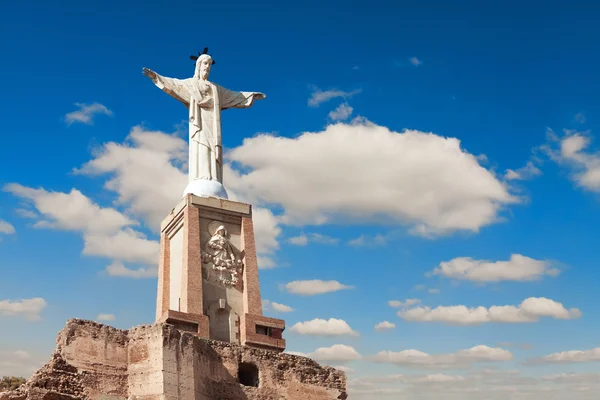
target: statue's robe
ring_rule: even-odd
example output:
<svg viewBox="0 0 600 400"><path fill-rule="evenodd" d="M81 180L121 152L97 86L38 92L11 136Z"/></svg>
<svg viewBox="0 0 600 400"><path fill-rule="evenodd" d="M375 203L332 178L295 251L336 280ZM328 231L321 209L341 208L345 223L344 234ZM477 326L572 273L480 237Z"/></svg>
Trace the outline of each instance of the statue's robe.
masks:
<svg viewBox="0 0 600 400"><path fill-rule="evenodd" d="M202 81L197 78L180 79L164 77L158 74L155 82L156 86L185 105L189 111L189 182L196 179L217 180L222 184L223 180L221 118L220 120L221 110L229 108L245 108L250 107L258 96L265 96L256 92L249 92L231 91L209 81ZM201 93L201 84L207 84L211 89L209 93Z"/></svg>

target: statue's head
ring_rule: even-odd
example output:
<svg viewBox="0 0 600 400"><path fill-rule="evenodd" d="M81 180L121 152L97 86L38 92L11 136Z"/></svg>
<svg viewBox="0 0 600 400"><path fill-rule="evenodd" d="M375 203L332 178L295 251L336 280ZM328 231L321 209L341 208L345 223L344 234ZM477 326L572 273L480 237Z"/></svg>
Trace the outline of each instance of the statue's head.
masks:
<svg viewBox="0 0 600 400"><path fill-rule="evenodd" d="M224 237L228 236L227 235L227 231L224 225L220 225L216 230L215 233Z"/></svg>
<svg viewBox="0 0 600 400"><path fill-rule="evenodd" d="M204 80L208 80L212 64L214 63L212 57L207 54L201 54L196 61L196 67L194 75L196 77Z"/></svg>

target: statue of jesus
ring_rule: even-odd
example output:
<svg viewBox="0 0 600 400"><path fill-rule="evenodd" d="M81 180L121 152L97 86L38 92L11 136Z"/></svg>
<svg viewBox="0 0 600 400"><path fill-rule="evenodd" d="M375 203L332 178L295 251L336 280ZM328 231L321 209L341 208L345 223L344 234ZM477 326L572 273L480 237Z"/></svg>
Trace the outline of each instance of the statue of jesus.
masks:
<svg viewBox="0 0 600 400"><path fill-rule="evenodd" d="M211 56L207 55L205 48L205 53L197 57L194 76L184 80L165 77L147 68L143 68L142 73L152 80L155 85L171 96L184 104L189 109L189 143L188 184L183 195L190 193L200 196L211 197L227 198L227 193L223 185L222 137L221 128L221 110L229 108L247 108L252 106L255 100L260 100L266 97L263 93L231 91L209 81L210 68L214 62Z"/></svg>

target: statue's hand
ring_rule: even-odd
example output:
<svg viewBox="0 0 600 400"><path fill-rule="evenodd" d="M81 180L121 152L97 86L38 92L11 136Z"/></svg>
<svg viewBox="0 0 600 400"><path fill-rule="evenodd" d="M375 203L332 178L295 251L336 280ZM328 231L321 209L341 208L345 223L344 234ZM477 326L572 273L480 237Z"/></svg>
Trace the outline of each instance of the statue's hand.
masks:
<svg viewBox="0 0 600 400"><path fill-rule="evenodd" d="M254 98L257 100L261 100L266 98L266 95L263 93L258 92L254 94Z"/></svg>
<svg viewBox="0 0 600 400"><path fill-rule="evenodd" d="M153 81L156 81L157 77L157 74L153 71L149 69L144 67L142 70L143 75L144 75L149 78Z"/></svg>

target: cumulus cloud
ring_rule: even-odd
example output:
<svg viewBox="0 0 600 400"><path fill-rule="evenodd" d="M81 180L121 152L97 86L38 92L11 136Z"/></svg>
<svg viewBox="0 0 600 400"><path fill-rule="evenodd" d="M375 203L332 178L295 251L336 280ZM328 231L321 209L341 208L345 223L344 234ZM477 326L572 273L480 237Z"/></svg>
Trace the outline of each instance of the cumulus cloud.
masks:
<svg viewBox="0 0 600 400"><path fill-rule="evenodd" d="M573 130L564 130L564 134L561 138L550 129L547 134L549 142L541 148L550 158L559 164L568 167L572 172L571 177L578 187L594 192L600 192L600 154L589 149L592 142L589 131L585 132L581 132Z"/></svg>
<svg viewBox="0 0 600 400"><path fill-rule="evenodd" d="M302 246L306 246L309 242L313 243L329 245L337 245L340 241L340 239L325 235L317 233L311 233L307 234L302 234L298 236L289 238L288 243L295 245Z"/></svg>
<svg viewBox="0 0 600 400"><path fill-rule="evenodd" d="M388 305L391 307L396 308L404 308L412 306L421 303L421 300L417 299L406 299L405 301L393 300L388 301Z"/></svg>
<svg viewBox="0 0 600 400"><path fill-rule="evenodd" d="M466 368L475 363L486 362L500 362L512 360L513 354L507 350L499 348L494 348L483 345L479 345L471 348L448 354L436 354L432 355L424 352L412 349L398 352L388 351L382 351L368 358L376 363L388 363L407 367L430 368Z"/></svg>
<svg viewBox="0 0 600 400"><path fill-rule="evenodd" d="M438 267L433 270L432 274L454 279L478 282L519 281L527 281L538 280L545 276L556 276L561 272L553 267L551 262L543 260L537 260L518 254L511 254L509 261L499 261L475 260L469 257L463 257L455 258L449 261L440 263Z"/></svg>
<svg viewBox="0 0 600 400"><path fill-rule="evenodd" d="M0 234L6 234L8 235L13 234L15 233L15 229L14 226L6 221L2 220L0 220Z"/></svg>
<svg viewBox="0 0 600 400"><path fill-rule="evenodd" d="M111 235L90 233L84 235L84 245L83 254L97 256L102 256L127 262L138 263L142 263L150 265L154 265L158 262L159 252L159 247L156 241L147 239L145 235L132 229L122 229Z"/></svg>
<svg viewBox="0 0 600 400"><path fill-rule="evenodd" d="M347 103L343 103L339 105L333 110L328 114L329 119L333 121L340 121L347 120L351 115L353 111L353 108Z"/></svg>
<svg viewBox="0 0 600 400"><path fill-rule="evenodd" d="M538 359L531 361L535 363L564 364L579 363L596 362L600 362L600 347L599 347L588 350L573 350L554 353Z"/></svg>
<svg viewBox="0 0 600 400"><path fill-rule="evenodd" d="M584 113L577 113L574 117L575 121L581 124L582 124L586 122L586 118Z"/></svg>
<svg viewBox="0 0 600 400"><path fill-rule="evenodd" d="M396 326L396 325L388 321L383 321L378 323L377 323L374 328L377 331L382 331L394 329Z"/></svg>
<svg viewBox="0 0 600 400"><path fill-rule="evenodd" d="M140 267L136 269L129 268L124 265L121 261L115 261L106 267L106 273L111 276L118 277L134 278L135 279L157 277L157 267Z"/></svg>
<svg viewBox="0 0 600 400"><path fill-rule="evenodd" d="M38 214L31 210L27 209L20 208L15 210L16 214L23 218L34 219L38 217Z"/></svg>
<svg viewBox="0 0 600 400"><path fill-rule="evenodd" d="M229 159L247 168L246 173L238 173L236 179L228 181L232 190L243 192L260 203L278 205L283 208L282 223L299 225L322 224L338 220L359 222L374 221L390 223L401 222L409 225L414 234L432 235L462 231L478 231L481 227L497 222L502 208L519 201L495 175L480 165L476 157L461 149L459 140L452 138L446 138L430 133L408 130L400 133L363 121L357 121L350 124L329 125L323 132L305 133L294 139L269 135L261 135L245 139L243 144L228 153Z"/></svg>
<svg viewBox="0 0 600 400"><path fill-rule="evenodd" d="M28 320L33 321L39 320L41 318L40 314L45 308L47 304L43 298L29 298L31 299L9 300L10 299L0 300L0 317L7 316L21 316Z"/></svg>
<svg viewBox="0 0 600 400"><path fill-rule="evenodd" d="M435 308L425 307L416 307L400 311L396 314L405 321L422 322L439 322L460 325L476 325L489 322L506 323L522 323L535 322L544 317L567 320L580 318L581 314L580 310L576 308L566 309L561 303L545 298L538 298L530 297L517 306L492 306L488 308L482 306L469 308L463 305L451 306L439 306Z"/></svg>
<svg viewBox="0 0 600 400"><path fill-rule="evenodd" d="M273 310L284 313L293 312L294 310L293 308L286 305L268 300L263 300L262 303L264 309Z"/></svg>
<svg viewBox="0 0 600 400"><path fill-rule="evenodd" d="M128 274L123 262L142 263L152 266L147 270L155 272L147 276L155 276L158 261L159 249L158 241L147 239L144 234L131 228L140 223L115 209L101 207L75 188L68 193L58 192L51 192L41 188L35 189L12 183L4 186L4 190L31 202L39 213L34 227L41 228L75 231L83 233L84 245L82 253L86 255L103 257L111 259L116 262L106 270L112 276L128 276L141 275L137 273Z"/></svg>
<svg viewBox="0 0 600 400"><path fill-rule="evenodd" d="M187 160L187 143L175 134L168 134L158 131L149 131L140 126L134 126L123 143L108 142L94 151L94 157L80 168L74 170L75 173L93 177L93 176L110 175L105 184L105 188L117 194L117 204L125 206L130 214L141 217L153 231L158 232L162 220L180 199L187 182L187 175L177 167Z"/></svg>
<svg viewBox="0 0 600 400"><path fill-rule="evenodd" d="M308 354L308 357L312 358L318 361L333 362L340 362L340 363L352 361L360 359L361 355L352 347L347 345L340 344L336 344L329 347L325 347L317 348L315 351Z"/></svg>
<svg viewBox="0 0 600 400"><path fill-rule="evenodd" d="M110 314L102 313L96 317L96 320L101 321L113 321L116 319L114 314Z"/></svg>
<svg viewBox="0 0 600 400"><path fill-rule="evenodd" d="M103 233L116 231L121 228L137 224L138 223L113 208L103 208L94 203L77 189L73 189L68 193L48 191L42 188L37 189L28 187L15 183L9 183L4 186L4 191L8 192L23 199L31 201L38 211L43 217L36 223L35 227Z"/></svg>
<svg viewBox="0 0 600 400"><path fill-rule="evenodd" d="M385 236L381 234L377 234L373 237L362 234L360 236L352 240L348 241L348 245L355 247L371 247L382 246L386 245L388 240Z"/></svg>
<svg viewBox="0 0 600 400"><path fill-rule="evenodd" d="M290 328L290 331L303 335L326 336L359 336L359 333L353 330L346 321L339 319L331 318L327 320L317 318L310 321L300 322L297 323Z"/></svg>
<svg viewBox="0 0 600 400"><path fill-rule="evenodd" d="M340 98L347 99L361 92L361 90L359 89L348 92L340 90L334 89L324 91L313 85L311 96L308 101L308 105L312 107L317 107L321 104L335 98Z"/></svg>
<svg viewBox="0 0 600 400"><path fill-rule="evenodd" d="M334 280L325 281L321 280L296 280L288 283L284 285L285 290L293 294L310 296L311 295L324 294L344 290L353 289L353 286L346 285Z"/></svg>
<svg viewBox="0 0 600 400"><path fill-rule="evenodd" d="M417 67L423 64L423 62L416 57L415 58L414 56L409 58L409 62L414 66Z"/></svg>
<svg viewBox="0 0 600 400"><path fill-rule="evenodd" d="M528 161L525 166L515 170L509 169L506 170L504 178L507 180L528 180L538 176L542 174L542 172L532 161Z"/></svg>
<svg viewBox="0 0 600 400"><path fill-rule="evenodd" d="M77 122L89 125L93 124L95 115L106 115L110 116L114 113L105 106L101 104L97 103L88 104L80 103L75 103L75 105L78 109L65 115L65 122L70 125Z"/></svg>

